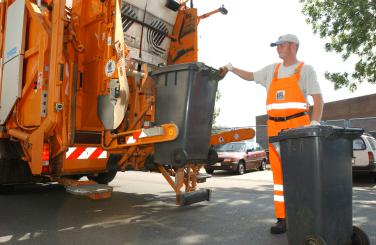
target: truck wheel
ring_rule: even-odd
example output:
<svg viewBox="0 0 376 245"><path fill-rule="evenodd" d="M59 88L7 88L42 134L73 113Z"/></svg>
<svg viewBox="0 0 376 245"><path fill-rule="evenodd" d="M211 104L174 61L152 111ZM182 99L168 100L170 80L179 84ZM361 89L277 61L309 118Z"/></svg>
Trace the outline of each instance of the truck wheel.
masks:
<svg viewBox="0 0 376 245"><path fill-rule="evenodd" d="M214 172L214 170L212 169L205 169L206 173L211 174L215 173Z"/></svg>
<svg viewBox="0 0 376 245"><path fill-rule="evenodd" d="M15 186L13 185L0 185L0 194L12 194L15 190Z"/></svg>
<svg viewBox="0 0 376 245"><path fill-rule="evenodd" d="M370 244L369 239L365 232L361 230L361 229L355 226L353 226L352 233L352 245L368 245Z"/></svg>
<svg viewBox="0 0 376 245"><path fill-rule="evenodd" d="M245 166L243 161L239 161L238 165L237 170L238 175L243 175L245 172Z"/></svg>
<svg viewBox="0 0 376 245"><path fill-rule="evenodd" d="M262 160L261 164L259 168L260 171L262 171L266 170L266 160Z"/></svg>
<svg viewBox="0 0 376 245"><path fill-rule="evenodd" d="M88 176L89 179L94 181L100 184L106 184L106 185L114 179L117 173L117 171L110 171L108 172L100 173L96 176Z"/></svg>
<svg viewBox="0 0 376 245"><path fill-rule="evenodd" d="M70 175L65 177L75 180L77 180L77 181L81 179L84 175Z"/></svg>

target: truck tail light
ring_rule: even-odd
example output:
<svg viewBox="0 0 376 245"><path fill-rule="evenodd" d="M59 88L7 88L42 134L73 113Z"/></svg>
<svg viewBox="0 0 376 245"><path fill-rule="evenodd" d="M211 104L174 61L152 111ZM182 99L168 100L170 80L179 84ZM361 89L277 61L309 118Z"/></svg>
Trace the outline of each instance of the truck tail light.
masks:
<svg viewBox="0 0 376 245"><path fill-rule="evenodd" d="M42 173L49 173L50 171L49 167L50 153L50 144L45 143L43 146L42 157Z"/></svg>

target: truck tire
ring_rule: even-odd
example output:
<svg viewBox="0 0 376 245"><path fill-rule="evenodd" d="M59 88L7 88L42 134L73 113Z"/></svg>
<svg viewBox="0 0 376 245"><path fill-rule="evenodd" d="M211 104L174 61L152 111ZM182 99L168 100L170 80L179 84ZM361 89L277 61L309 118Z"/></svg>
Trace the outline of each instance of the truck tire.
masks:
<svg viewBox="0 0 376 245"><path fill-rule="evenodd" d="M13 185L0 185L0 195L4 195L11 194L15 191L15 186Z"/></svg>
<svg viewBox="0 0 376 245"><path fill-rule="evenodd" d="M108 172L100 173L96 176L90 175L92 176L87 176L89 179L94 181L100 184L104 184L106 185L114 179L117 173L117 171L110 171Z"/></svg>
<svg viewBox="0 0 376 245"><path fill-rule="evenodd" d="M212 169L207 169L205 168L206 173L211 174L215 173L214 172L214 170Z"/></svg>

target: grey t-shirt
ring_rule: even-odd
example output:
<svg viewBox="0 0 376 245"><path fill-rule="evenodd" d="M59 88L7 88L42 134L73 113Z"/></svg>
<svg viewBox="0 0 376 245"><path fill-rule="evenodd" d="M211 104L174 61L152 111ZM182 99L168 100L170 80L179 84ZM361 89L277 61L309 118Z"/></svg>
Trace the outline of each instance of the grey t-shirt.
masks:
<svg viewBox="0 0 376 245"><path fill-rule="evenodd" d="M308 95L321 94L319 83L318 84L316 73L311 65L304 64L301 70L301 76L299 82L300 87L306 99ZM254 79L256 83L261 85L265 87L268 91L269 88L274 75L274 73L277 63L266 66L260 70L253 73L254 75ZM281 63L278 73L278 78L283 78L292 76L295 72L295 70L300 63L286 67Z"/></svg>

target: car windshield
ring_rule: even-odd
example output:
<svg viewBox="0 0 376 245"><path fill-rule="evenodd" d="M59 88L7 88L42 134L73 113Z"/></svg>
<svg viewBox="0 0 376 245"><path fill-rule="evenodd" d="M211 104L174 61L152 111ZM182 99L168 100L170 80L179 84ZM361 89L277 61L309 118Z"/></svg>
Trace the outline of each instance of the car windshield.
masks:
<svg viewBox="0 0 376 245"><path fill-rule="evenodd" d="M376 148L376 140L372 137L367 137L373 151L374 150L375 152Z"/></svg>
<svg viewBox="0 0 376 245"><path fill-rule="evenodd" d="M217 148L217 152L244 152L246 148L246 145L243 143L227 143L229 144L222 145Z"/></svg>

